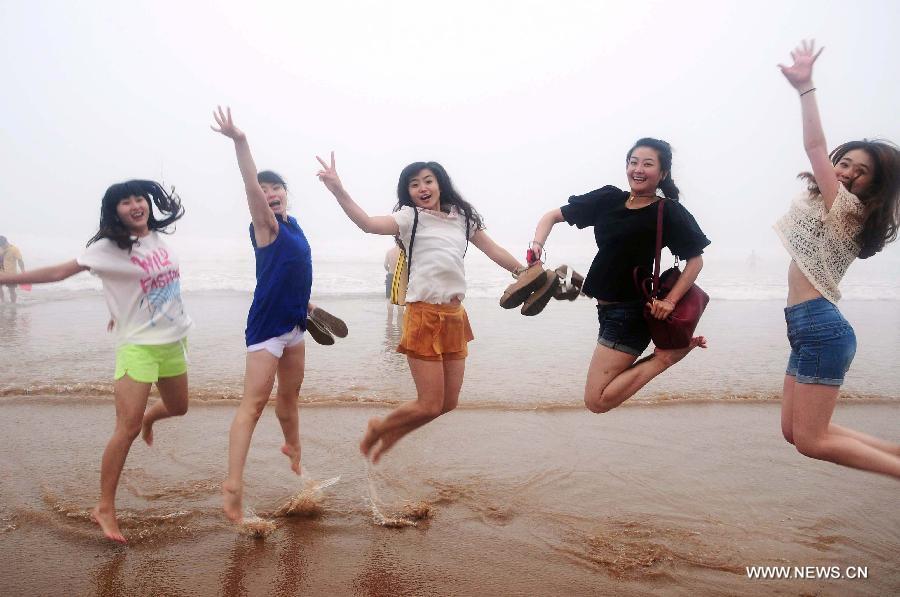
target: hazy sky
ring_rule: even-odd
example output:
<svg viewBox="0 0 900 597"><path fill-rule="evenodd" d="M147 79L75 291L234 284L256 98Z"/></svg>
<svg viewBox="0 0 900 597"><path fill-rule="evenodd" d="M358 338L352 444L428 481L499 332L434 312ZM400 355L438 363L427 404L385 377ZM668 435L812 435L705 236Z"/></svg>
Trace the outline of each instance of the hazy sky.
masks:
<svg viewBox="0 0 900 597"><path fill-rule="evenodd" d="M258 167L278 170L289 181L294 213L307 233L316 257L381 254L389 241L364 236L344 215L315 177L315 154L336 150L338 170L352 196L373 215L391 211L398 173L411 160L437 160L446 167L460 190L484 215L490 234L520 256L540 216L568 198L606 184L625 186L624 154L639 136L657 136L675 146L674 176L685 202L712 241L708 256L783 255L771 226L801 187L794 175L809 167L802 149L798 98L775 67L803 37L815 37L826 48L817 65L815 80L829 144L862 137L900 138L898 67L900 4L894 1L727 2L421 1L220 2L162 1L93 2L3 0L0 4L1 79L0 230L35 260L77 255L97 227L100 199L108 184L130 178L154 178L175 185L188 210L176 236L209 252L246 245L248 214L231 142L208 129L215 104L231 105L237 125L246 130ZM553 231L548 249L562 259L576 250L589 263L593 235L561 225ZM900 253L895 246L884 263L894 266Z"/></svg>

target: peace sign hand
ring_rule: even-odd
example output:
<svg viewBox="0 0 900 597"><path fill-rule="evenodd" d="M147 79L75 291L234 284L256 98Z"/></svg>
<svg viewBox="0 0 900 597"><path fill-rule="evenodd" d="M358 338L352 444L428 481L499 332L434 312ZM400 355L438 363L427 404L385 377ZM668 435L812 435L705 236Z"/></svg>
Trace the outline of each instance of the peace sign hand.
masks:
<svg viewBox="0 0 900 597"><path fill-rule="evenodd" d="M316 158L323 168L317 172L317 176L320 180L332 194L338 195L343 189L341 181L336 171L334 151L330 152L330 165L326 163L323 159L318 156Z"/></svg>
<svg viewBox="0 0 900 597"><path fill-rule="evenodd" d="M226 111L222 110L221 106L217 106L217 111L212 112L218 127L209 125L212 130L232 139L236 141L245 138L245 133L236 127L233 122L230 107L226 107Z"/></svg>
<svg viewBox="0 0 900 597"><path fill-rule="evenodd" d="M791 85L800 92L804 92L812 87L812 76L813 66L816 60L824 48L820 48L816 53L814 40L803 40L800 46L790 53L794 63L788 67L781 64L778 65L782 73Z"/></svg>

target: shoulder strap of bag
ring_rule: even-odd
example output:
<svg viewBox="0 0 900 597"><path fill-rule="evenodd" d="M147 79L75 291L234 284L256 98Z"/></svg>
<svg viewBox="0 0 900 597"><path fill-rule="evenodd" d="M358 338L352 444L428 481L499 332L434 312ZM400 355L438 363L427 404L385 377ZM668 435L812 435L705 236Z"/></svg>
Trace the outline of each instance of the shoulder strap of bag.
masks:
<svg viewBox="0 0 900 597"><path fill-rule="evenodd" d="M413 207L414 212L414 220L413 227L411 233L409 250L407 252L407 272L411 272L412 256L412 251L419 218L418 213L418 208Z"/></svg>
<svg viewBox="0 0 900 597"><path fill-rule="evenodd" d="M656 296L659 291L659 275L660 271L661 255L663 232L663 219L665 198L661 198L658 202L658 208L656 232L655 259L652 286L652 296Z"/></svg>

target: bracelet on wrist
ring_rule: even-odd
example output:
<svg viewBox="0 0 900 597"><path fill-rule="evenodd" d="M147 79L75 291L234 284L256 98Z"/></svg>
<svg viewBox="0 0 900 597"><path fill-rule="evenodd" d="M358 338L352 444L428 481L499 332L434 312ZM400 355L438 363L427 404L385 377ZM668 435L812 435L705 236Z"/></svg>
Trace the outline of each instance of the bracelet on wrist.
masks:
<svg viewBox="0 0 900 597"><path fill-rule="evenodd" d="M800 93L799 94L800 97L802 97L807 94L812 92L816 91L816 87L813 87L809 89Z"/></svg>

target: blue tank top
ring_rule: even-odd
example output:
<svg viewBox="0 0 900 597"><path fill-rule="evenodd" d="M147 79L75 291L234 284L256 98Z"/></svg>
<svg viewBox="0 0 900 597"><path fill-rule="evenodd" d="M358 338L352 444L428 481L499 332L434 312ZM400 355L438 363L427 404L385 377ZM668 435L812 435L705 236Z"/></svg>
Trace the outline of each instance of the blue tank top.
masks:
<svg viewBox="0 0 900 597"><path fill-rule="evenodd" d="M253 226L250 224L250 239L255 251L257 280L252 303L248 314L245 335L247 345L256 344L291 331L297 326L306 331L307 307L311 292L312 276L311 249L308 242L296 219L290 216L285 218L275 215L279 225L278 233L273 243L261 248L257 247Z"/></svg>

